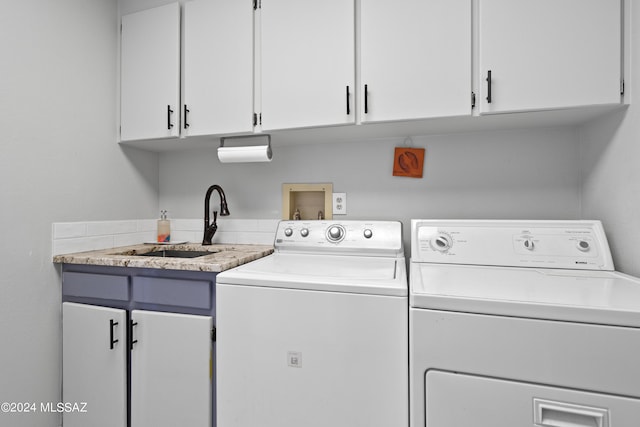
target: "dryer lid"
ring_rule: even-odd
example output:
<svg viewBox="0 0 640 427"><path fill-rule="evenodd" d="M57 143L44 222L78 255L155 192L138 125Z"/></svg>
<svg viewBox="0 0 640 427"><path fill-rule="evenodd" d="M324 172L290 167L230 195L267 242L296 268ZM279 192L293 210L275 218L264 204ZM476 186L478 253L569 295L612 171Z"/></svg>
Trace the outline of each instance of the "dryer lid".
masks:
<svg viewBox="0 0 640 427"><path fill-rule="evenodd" d="M640 279L614 272L477 266L450 265L415 263L411 265L410 282L410 306L419 308L544 319L625 326L640 327Z"/></svg>

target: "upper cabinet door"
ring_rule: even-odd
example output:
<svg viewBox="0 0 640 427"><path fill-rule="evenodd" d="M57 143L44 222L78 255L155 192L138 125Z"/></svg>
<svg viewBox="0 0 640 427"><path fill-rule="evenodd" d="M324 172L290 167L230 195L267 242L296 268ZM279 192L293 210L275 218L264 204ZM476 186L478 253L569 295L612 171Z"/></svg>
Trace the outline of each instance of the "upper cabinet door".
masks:
<svg viewBox="0 0 640 427"><path fill-rule="evenodd" d="M359 103L361 122L369 122L466 115L471 115L472 70L471 63L471 0L411 0L379 1L363 0L361 6L361 74Z"/></svg>
<svg viewBox="0 0 640 427"><path fill-rule="evenodd" d="M355 123L355 86L355 6L353 0L263 0L261 12L261 119L263 130L346 124Z"/></svg>
<svg viewBox="0 0 640 427"><path fill-rule="evenodd" d="M254 13L252 0L198 0L185 3L184 10L184 90L182 134L187 136L244 132L251 132L253 128L253 89L254 85L253 66L253 50L254 40L253 21Z"/></svg>
<svg viewBox="0 0 640 427"><path fill-rule="evenodd" d="M614 104L620 102L621 56L621 0L479 0L479 92L481 113L550 109L599 104Z"/></svg>
<svg viewBox="0 0 640 427"><path fill-rule="evenodd" d="M178 2L124 16L122 18L121 55L121 140L131 140L174 137L179 135L180 50L180 8Z"/></svg>

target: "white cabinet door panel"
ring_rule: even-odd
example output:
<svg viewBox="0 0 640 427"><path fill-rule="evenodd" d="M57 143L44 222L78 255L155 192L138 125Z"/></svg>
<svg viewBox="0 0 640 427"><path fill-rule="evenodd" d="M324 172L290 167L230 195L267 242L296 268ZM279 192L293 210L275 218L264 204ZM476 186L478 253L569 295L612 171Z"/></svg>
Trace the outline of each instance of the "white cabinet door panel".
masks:
<svg viewBox="0 0 640 427"><path fill-rule="evenodd" d="M620 0L479 0L479 85L481 113L549 109L620 102L621 52L621 19ZM487 71L491 71L491 104L487 100L489 88L487 80Z"/></svg>
<svg viewBox="0 0 640 427"><path fill-rule="evenodd" d="M253 89L254 85L253 64L253 43L254 39L253 20L254 12L251 0L202 0L186 2L184 8L184 81L183 134L188 136L199 135L249 132L253 130ZM185 108L189 110L185 117Z"/></svg>
<svg viewBox="0 0 640 427"><path fill-rule="evenodd" d="M402 0L390 2L363 0L361 7L361 89L359 99L362 122L369 122L451 116L471 114L471 0ZM364 85L367 85L367 112L365 113Z"/></svg>
<svg viewBox="0 0 640 427"><path fill-rule="evenodd" d="M262 2L261 17L261 99L262 129L267 130L355 123L354 93L355 67L355 8L353 0L270 0Z"/></svg>
<svg viewBox="0 0 640 427"><path fill-rule="evenodd" d="M178 2L128 15L122 16L121 55L121 140L131 140L176 137L179 133L180 48L180 7Z"/></svg>
<svg viewBox="0 0 640 427"><path fill-rule="evenodd" d="M212 318L208 316L201 316L133 310L131 316L134 323L132 337L135 342L131 351L131 427L173 427L178 426L201 427L211 427L212 397L211 393L212 369L211 338Z"/></svg>
<svg viewBox="0 0 640 427"><path fill-rule="evenodd" d="M126 356L128 352L126 336L126 312L122 310L66 302L62 304L63 316L63 401L74 403L87 402L86 412L69 412L63 414L64 427L127 427L127 391Z"/></svg>

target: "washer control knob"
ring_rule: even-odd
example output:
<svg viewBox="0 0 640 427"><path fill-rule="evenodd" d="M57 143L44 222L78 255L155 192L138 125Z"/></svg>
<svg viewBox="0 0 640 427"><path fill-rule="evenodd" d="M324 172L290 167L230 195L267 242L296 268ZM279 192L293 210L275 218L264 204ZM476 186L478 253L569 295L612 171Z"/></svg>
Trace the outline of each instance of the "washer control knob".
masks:
<svg viewBox="0 0 640 427"><path fill-rule="evenodd" d="M452 247L452 243L448 235L441 234L436 237L433 241L433 248L437 250L438 251L444 252L448 250Z"/></svg>
<svg viewBox="0 0 640 427"><path fill-rule="evenodd" d="M582 240L577 243L577 247L580 251L584 252L588 252L590 250L590 246L589 242Z"/></svg>
<svg viewBox="0 0 640 427"><path fill-rule="evenodd" d="M291 237L293 233L293 230L290 228L286 228L284 231L285 236L287 237Z"/></svg>
<svg viewBox="0 0 640 427"><path fill-rule="evenodd" d="M363 233L363 234L366 239L370 239L373 235L373 233L371 229L365 229Z"/></svg>
<svg viewBox="0 0 640 427"><path fill-rule="evenodd" d="M335 242L340 241L344 236L344 229L340 226L333 226L328 229L327 234L328 239Z"/></svg>
<svg viewBox="0 0 640 427"><path fill-rule="evenodd" d="M532 251L534 250L534 243L532 239L531 238L527 238L523 243L524 246L527 250Z"/></svg>
<svg viewBox="0 0 640 427"><path fill-rule="evenodd" d="M302 237L308 237L309 233L309 230L306 228L304 228L300 230L300 233Z"/></svg>

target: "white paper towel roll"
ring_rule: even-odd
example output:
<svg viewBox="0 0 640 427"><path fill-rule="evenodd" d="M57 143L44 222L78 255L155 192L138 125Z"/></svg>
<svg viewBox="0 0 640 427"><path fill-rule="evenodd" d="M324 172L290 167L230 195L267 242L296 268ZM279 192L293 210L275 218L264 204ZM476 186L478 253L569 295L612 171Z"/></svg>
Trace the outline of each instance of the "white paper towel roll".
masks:
<svg viewBox="0 0 640 427"><path fill-rule="evenodd" d="M272 160L272 153L269 145L263 146L251 146L229 147L218 147L218 157L221 163L253 162L268 162Z"/></svg>

